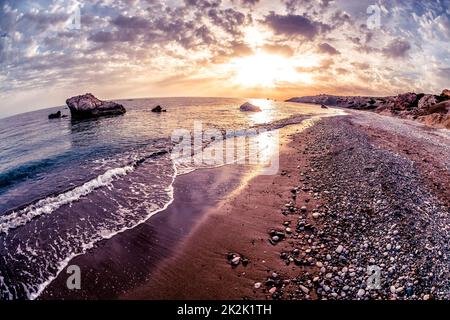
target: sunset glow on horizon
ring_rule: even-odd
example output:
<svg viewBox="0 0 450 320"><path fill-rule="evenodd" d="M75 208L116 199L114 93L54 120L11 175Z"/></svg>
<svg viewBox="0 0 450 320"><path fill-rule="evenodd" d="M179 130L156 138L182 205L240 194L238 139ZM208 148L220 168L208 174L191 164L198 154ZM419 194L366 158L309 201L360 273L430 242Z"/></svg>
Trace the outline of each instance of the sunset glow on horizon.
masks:
<svg viewBox="0 0 450 320"><path fill-rule="evenodd" d="M2 107L2 113L10 114L63 104L68 96L91 91L103 99L132 98L159 96L221 96L286 99L294 96L324 93L346 95L389 95L407 91L438 92L450 84L450 54L448 46L442 46L450 41L450 1L379 1L375 4L379 14L379 24L373 27L369 7L374 5L371 1L229 0L187 0L153 1L125 0L103 1L47 0L31 2L6 0L0 3L0 62L2 69L0 76L0 97L8 104ZM75 16L79 12L79 24Z"/></svg>

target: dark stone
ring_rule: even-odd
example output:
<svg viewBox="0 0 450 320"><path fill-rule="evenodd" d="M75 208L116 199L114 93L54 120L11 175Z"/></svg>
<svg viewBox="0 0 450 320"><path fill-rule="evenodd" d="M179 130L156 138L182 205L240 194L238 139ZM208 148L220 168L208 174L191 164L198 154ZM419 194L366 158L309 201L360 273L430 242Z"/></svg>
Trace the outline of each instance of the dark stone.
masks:
<svg viewBox="0 0 450 320"><path fill-rule="evenodd" d="M151 110L151 111L156 113L165 112L166 112L166 109L164 109L159 105L158 105Z"/></svg>
<svg viewBox="0 0 450 320"><path fill-rule="evenodd" d="M247 102L240 106L240 111L258 112L262 111L261 110L260 107L254 105L248 102Z"/></svg>
<svg viewBox="0 0 450 320"><path fill-rule="evenodd" d="M56 119L61 118L61 111L57 111L56 113L51 113L53 114L48 115L48 119Z"/></svg>
<svg viewBox="0 0 450 320"><path fill-rule="evenodd" d="M73 119L81 119L94 118L102 116L123 115L126 111L123 105L110 101L102 101L98 99L90 93L86 93L88 94L71 97L65 101L70 110Z"/></svg>

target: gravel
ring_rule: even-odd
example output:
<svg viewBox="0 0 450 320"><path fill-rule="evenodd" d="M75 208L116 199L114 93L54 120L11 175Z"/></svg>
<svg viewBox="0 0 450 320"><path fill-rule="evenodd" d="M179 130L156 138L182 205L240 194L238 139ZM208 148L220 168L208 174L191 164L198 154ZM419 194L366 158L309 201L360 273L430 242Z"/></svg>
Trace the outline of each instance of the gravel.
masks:
<svg viewBox="0 0 450 320"><path fill-rule="evenodd" d="M402 299L411 300L450 299L449 272L449 207L427 188L424 182L428 174L419 170L414 162L392 151L379 147L364 130L348 117L335 117L322 120L305 132L309 143L304 152L310 159L308 167L298 169L303 173L297 186L291 186L299 193L321 200L323 204L313 211L319 215L310 221L304 207L288 214L298 216L297 226L289 237L289 244L282 248L280 257L287 265L291 261L302 270L298 277L279 287L276 298L291 299L306 299L312 297L320 299ZM302 179L307 178L309 182L307 189ZM283 295L283 290L290 293Z"/></svg>

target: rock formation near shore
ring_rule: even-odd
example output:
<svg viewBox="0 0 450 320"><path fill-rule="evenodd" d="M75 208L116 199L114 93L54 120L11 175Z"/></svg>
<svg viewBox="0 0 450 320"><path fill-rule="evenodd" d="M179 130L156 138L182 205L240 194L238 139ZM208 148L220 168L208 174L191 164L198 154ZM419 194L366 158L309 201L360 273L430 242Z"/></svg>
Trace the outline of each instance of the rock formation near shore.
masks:
<svg viewBox="0 0 450 320"><path fill-rule="evenodd" d="M286 101L290 102L309 103L355 109L360 110L371 110L381 114L392 115L402 118L417 120L433 126L450 129L450 90L444 89L440 95L427 94L421 93L406 93L395 96L378 97L360 96L338 96L324 94L313 96L294 97Z"/></svg>
<svg viewBox="0 0 450 320"><path fill-rule="evenodd" d="M66 103L69 108L71 112L72 118L79 119L92 118L109 115L119 115L124 114L126 110L123 105L110 101L103 101L98 99L90 93L85 93L87 94L72 97L66 100Z"/></svg>
<svg viewBox="0 0 450 320"><path fill-rule="evenodd" d="M249 102L246 102L240 106L240 110L242 111L259 112L261 111L260 107L254 105Z"/></svg>
<svg viewBox="0 0 450 320"><path fill-rule="evenodd" d="M167 110L162 108L160 105L155 106L157 107L152 108L152 110L150 111L158 113L162 112L166 112Z"/></svg>
<svg viewBox="0 0 450 320"><path fill-rule="evenodd" d="M57 111L56 113L52 113L48 115L48 119L58 119L62 117L61 111Z"/></svg>

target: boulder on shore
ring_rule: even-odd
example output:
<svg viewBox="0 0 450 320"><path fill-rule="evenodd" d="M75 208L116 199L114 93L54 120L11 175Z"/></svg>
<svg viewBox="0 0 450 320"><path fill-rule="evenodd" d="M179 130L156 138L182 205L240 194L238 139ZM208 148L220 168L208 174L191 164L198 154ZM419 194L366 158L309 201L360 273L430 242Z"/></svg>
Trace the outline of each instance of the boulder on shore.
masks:
<svg viewBox="0 0 450 320"><path fill-rule="evenodd" d="M56 113L51 113L53 114L48 115L48 119L56 119L61 118L62 114L61 116L61 111L57 111Z"/></svg>
<svg viewBox="0 0 450 320"><path fill-rule="evenodd" d="M450 99L450 90L448 89L444 89L441 94L441 96L446 98L449 99Z"/></svg>
<svg viewBox="0 0 450 320"><path fill-rule="evenodd" d="M151 110L153 112L159 113L162 112L166 112L167 110L162 108L160 105L158 105Z"/></svg>
<svg viewBox="0 0 450 320"><path fill-rule="evenodd" d="M125 114L126 110L123 105L110 101L103 101L98 99L90 93L86 94L72 97L66 100L66 103L69 108L71 112L72 118L79 119L92 118L109 115L120 115Z"/></svg>
<svg viewBox="0 0 450 320"><path fill-rule="evenodd" d="M246 111L255 112L259 112L261 111L260 107L254 105L249 102L246 102L240 106L240 111Z"/></svg>

